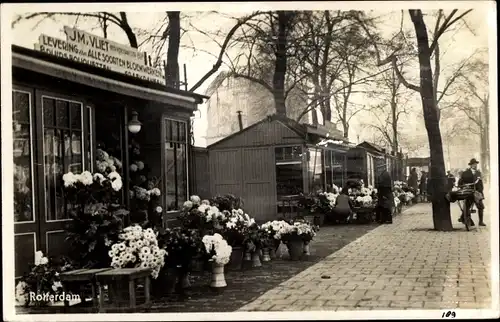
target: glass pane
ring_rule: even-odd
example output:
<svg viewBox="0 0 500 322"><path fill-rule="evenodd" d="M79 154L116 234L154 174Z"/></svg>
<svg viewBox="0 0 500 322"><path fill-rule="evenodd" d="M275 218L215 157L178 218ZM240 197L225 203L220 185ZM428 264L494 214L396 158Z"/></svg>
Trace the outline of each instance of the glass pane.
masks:
<svg viewBox="0 0 500 322"><path fill-rule="evenodd" d="M166 120L165 127L166 125L166 139L167 141L171 141L172 139L172 121L170 120Z"/></svg>
<svg viewBox="0 0 500 322"><path fill-rule="evenodd" d="M72 129L81 129L82 127L82 106L80 103L70 102L69 104L71 116L71 125Z"/></svg>
<svg viewBox="0 0 500 322"><path fill-rule="evenodd" d="M183 122L179 122L179 141L183 142L183 143L187 142L186 139L186 123Z"/></svg>
<svg viewBox="0 0 500 322"><path fill-rule="evenodd" d="M74 173L81 173L83 166L82 143L81 132L74 131L71 135L71 140L69 135L65 135L65 156L66 160L65 165L67 165L66 172L70 171Z"/></svg>
<svg viewBox="0 0 500 322"><path fill-rule="evenodd" d="M179 140L178 131L178 123L177 121L173 121L171 122L172 130L172 141L177 141Z"/></svg>
<svg viewBox="0 0 500 322"><path fill-rule="evenodd" d="M177 209L176 198L176 184L175 153L175 149L170 149L170 143L167 143L165 147L165 167L166 187L166 191L165 195L167 208L167 211L173 210Z"/></svg>
<svg viewBox="0 0 500 322"><path fill-rule="evenodd" d="M64 143L63 133L59 130L49 129L45 129L44 134L45 152L45 176L46 212L47 220L66 219L65 204L63 194L62 185L60 181L63 174L63 161Z"/></svg>
<svg viewBox="0 0 500 322"><path fill-rule="evenodd" d="M322 156L321 150L315 149L310 149L310 155L308 171L309 171L309 180L310 184L309 187L311 192L315 192L319 190L324 189L321 181L322 167L322 161L321 154Z"/></svg>
<svg viewBox="0 0 500 322"><path fill-rule="evenodd" d="M282 160L283 158L283 148L279 147L275 148L275 160L278 161Z"/></svg>
<svg viewBox="0 0 500 322"><path fill-rule="evenodd" d="M26 123L30 124L30 97L29 93L22 92L16 91L12 91L13 99L13 119L17 122Z"/></svg>
<svg viewBox="0 0 500 322"><path fill-rule="evenodd" d="M30 135L30 125L17 124L13 132L13 146L14 168L14 218L15 222L20 222L31 221L34 219L33 214L33 194L32 175Z"/></svg>
<svg viewBox="0 0 500 322"><path fill-rule="evenodd" d="M43 110L43 118L44 126L54 126L55 104L55 100L50 98L44 97L42 102Z"/></svg>
<svg viewBox="0 0 500 322"><path fill-rule="evenodd" d="M187 167L186 160L186 144L179 144L176 150L177 160L176 159L177 169L177 204L178 208L183 202L187 200L187 178L186 165Z"/></svg>
<svg viewBox="0 0 500 322"><path fill-rule="evenodd" d="M63 100L56 100L56 124L58 127L62 127L69 128L69 117L68 102Z"/></svg>

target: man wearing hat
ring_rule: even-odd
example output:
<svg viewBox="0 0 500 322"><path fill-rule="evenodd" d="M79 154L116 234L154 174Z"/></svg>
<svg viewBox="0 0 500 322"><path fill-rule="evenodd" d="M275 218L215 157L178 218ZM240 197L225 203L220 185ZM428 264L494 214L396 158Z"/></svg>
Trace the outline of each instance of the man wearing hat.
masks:
<svg viewBox="0 0 500 322"><path fill-rule="evenodd" d="M458 182L459 186L466 184L471 184L475 182L479 178L481 178L481 172L477 168L479 162L474 158L472 158L469 163L469 168L462 173ZM484 189L482 180L479 180L475 185L475 189L480 195L478 199L475 195L474 201L466 200L466 207L470 207L471 203L475 203L478 209L479 223L480 226L486 226L483 221L484 209L484 205L482 201L484 197L483 193L483 189ZM463 214L458 221L463 222ZM473 221L471 225L474 225Z"/></svg>

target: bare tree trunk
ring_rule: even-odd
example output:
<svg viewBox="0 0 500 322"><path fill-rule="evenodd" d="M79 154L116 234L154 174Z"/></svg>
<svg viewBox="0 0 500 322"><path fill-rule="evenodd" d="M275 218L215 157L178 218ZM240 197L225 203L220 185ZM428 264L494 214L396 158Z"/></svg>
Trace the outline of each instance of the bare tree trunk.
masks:
<svg viewBox="0 0 500 322"><path fill-rule="evenodd" d="M180 88L179 67L178 61L180 42L180 11L168 11L167 14L169 21L168 45L167 56L166 71L165 69L166 77L166 86L174 88Z"/></svg>
<svg viewBox="0 0 500 322"><path fill-rule="evenodd" d="M453 229L450 212L450 203L445 199L446 189L446 185L445 166L442 141L439 123L439 116L434 96L433 81L431 65L431 51L429 47L429 43L427 30L421 10L409 10L412 22L413 22L418 44L418 56L420 67L420 92L423 108L424 119L429 141L431 162L430 169L430 174L428 186L432 188L432 204L434 228L440 231L450 231Z"/></svg>
<svg viewBox="0 0 500 322"><path fill-rule="evenodd" d="M318 123L317 111L316 109L312 109L311 111L312 119L312 123L315 125L319 124Z"/></svg>
<svg viewBox="0 0 500 322"><path fill-rule="evenodd" d="M293 12L285 11L277 11L278 19L278 32L275 55L276 53L275 69L273 79L273 93L276 112L277 114L286 115L285 88L285 82L287 66L287 44L290 22L294 14Z"/></svg>

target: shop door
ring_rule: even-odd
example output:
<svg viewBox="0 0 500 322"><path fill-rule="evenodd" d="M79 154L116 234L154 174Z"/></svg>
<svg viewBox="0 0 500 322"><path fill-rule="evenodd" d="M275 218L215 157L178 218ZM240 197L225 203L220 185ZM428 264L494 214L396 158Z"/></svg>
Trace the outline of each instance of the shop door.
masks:
<svg viewBox="0 0 500 322"><path fill-rule="evenodd" d="M91 168L91 136L89 123L91 110L81 101L59 95L23 88L15 87L13 91L14 151L14 186L15 244L16 276L20 276L27 271L29 263L33 262L35 251L40 250L48 256L66 254L68 249L65 239L66 235L64 229L70 218L63 190L62 175L70 171L76 174Z"/></svg>

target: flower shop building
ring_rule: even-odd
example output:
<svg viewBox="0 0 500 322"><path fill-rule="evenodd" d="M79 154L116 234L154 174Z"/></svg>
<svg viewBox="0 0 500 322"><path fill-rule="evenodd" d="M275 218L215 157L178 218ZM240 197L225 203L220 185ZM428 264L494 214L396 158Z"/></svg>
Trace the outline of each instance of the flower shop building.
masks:
<svg viewBox="0 0 500 322"><path fill-rule="evenodd" d="M210 176L211 195L232 194L243 198L245 210L259 221L276 219L283 210L283 200L287 200L302 193L314 192L320 189L328 191L333 186L343 186L346 179L346 153L350 146L343 139L340 131L322 126L315 126L299 123L282 115L272 115L207 147L209 156L208 172Z"/></svg>
<svg viewBox="0 0 500 322"><path fill-rule="evenodd" d="M377 178L381 174L383 170L388 170L394 180L404 180L404 162L402 153L392 154L388 154L384 148L370 142L365 141L350 149L347 154L347 174L348 178L358 178L363 180L367 186L375 186L377 182Z"/></svg>
<svg viewBox="0 0 500 322"><path fill-rule="evenodd" d="M64 229L69 220L68 205L64 198L62 175L69 172L80 173L86 170L93 173L106 162L120 173L123 181L121 200L128 208L134 207L135 201L149 195L152 190L160 192L159 202L154 210L163 214L162 218L175 218L177 212L190 194L191 116L205 97L180 90L167 88L164 84L143 79L97 66L41 51L12 46L13 100L14 207L15 237L15 267L16 277L22 275L33 260L35 251L40 250L49 255L57 255L67 252Z"/></svg>

